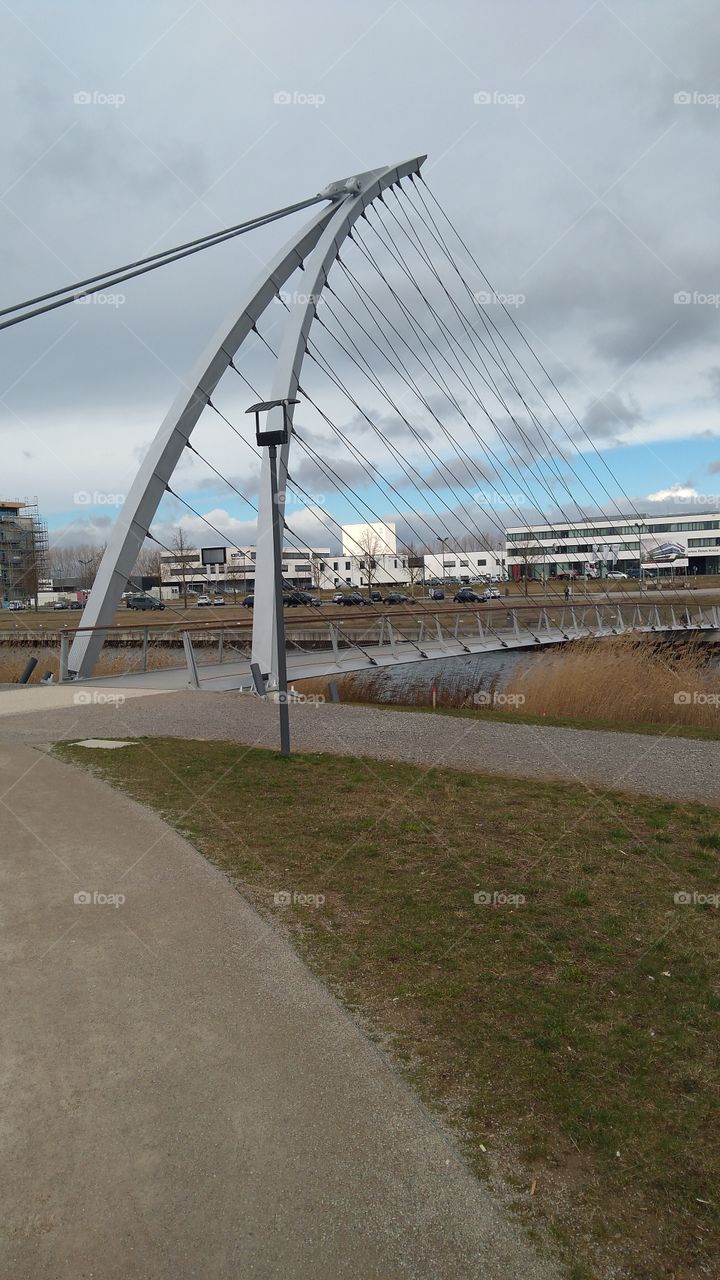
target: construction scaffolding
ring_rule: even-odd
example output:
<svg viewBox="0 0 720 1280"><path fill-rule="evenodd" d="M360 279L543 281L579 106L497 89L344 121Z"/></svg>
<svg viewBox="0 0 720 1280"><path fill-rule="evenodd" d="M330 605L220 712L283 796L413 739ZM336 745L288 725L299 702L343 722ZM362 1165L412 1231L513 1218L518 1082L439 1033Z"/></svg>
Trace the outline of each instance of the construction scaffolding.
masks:
<svg viewBox="0 0 720 1280"><path fill-rule="evenodd" d="M4 606L15 602L23 604L34 602L36 606L38 591L46 586L48 575L49 542L47 525L40 515L37 498L25 500L0 500L0 598Z"/></svg>

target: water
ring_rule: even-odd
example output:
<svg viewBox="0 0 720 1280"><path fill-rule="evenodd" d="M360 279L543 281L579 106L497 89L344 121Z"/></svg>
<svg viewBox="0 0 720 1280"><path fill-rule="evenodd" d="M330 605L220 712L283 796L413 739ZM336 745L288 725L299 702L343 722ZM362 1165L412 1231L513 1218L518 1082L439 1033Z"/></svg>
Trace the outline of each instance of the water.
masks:
<svg viewBox="0 0 720 1280"><path fill-rule="evenodd" d="M562 663L565 644L546 649L503 650L433 659L415 663L354 673L353 682L375 702L431 704L432 688L436 688L438 702L456 706L478 693L493 695L502 692L519 667L525 669L538 663L549 664ZM720 669L720 655L718 644L679 633L668 640L673 649L691 645L702 648L708 666Z"/></svg>
<svg viewBox="0 0 720 1280"><path fill-rule="evenodd" d="M462 655L355 673L352 679L359 689L372 691L374 701L392 703L430 703L434 684L439 701L459 702L479 692L491 694L501 692L520 663L524 667L538 661L548 661L550 655L536 650L514 650Z"/></svg>

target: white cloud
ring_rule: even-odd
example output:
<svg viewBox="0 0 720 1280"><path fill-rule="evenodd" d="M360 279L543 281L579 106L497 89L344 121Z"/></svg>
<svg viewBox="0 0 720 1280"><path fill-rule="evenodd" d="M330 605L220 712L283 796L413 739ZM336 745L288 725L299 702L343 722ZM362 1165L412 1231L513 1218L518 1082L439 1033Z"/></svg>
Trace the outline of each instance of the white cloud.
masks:
<svg viewBox="0 0 720 1280"><path fill-rule="evenodd" d="M647 501L657 502L670 500L685 501L691 501L699 497L697 490L693 487L688 485L676 484L669 488L660 490L655 493L647 495Z"/></svg>

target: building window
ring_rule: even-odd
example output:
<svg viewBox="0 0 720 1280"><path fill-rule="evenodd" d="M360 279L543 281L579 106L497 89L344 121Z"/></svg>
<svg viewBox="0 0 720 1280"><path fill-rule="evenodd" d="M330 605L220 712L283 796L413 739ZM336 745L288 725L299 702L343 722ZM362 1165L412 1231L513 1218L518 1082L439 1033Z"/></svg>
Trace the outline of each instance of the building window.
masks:
<svg viewBox="0 0 720 1280"><path fill-rule="evenodd" d="M334 560L333 564L333 568L334 570L338 570L339 566L339 562Z"/></svg>
<svg viewBox="0 0 720 1280"><path fill-rule="evenodd" d="M348 559L345 562L345 569L350 571L351 567L351 563ZM350 579L346 580L349 581L349 580Z"/></svg>

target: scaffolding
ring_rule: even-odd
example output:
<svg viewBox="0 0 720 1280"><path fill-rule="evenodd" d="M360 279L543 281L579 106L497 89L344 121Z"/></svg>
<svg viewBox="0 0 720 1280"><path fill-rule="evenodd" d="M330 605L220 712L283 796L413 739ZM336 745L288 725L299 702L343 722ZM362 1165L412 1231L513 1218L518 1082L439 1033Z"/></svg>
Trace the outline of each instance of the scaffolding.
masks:
<svg viewBox="0 0 720 1280"><path fill-rule="evenodd" d="M49 543L47 523L40 515L37 497L23 500L0 500L0 597L3 603L34 601L37 606L37 592L45 586L49 571Z"/></svg>

